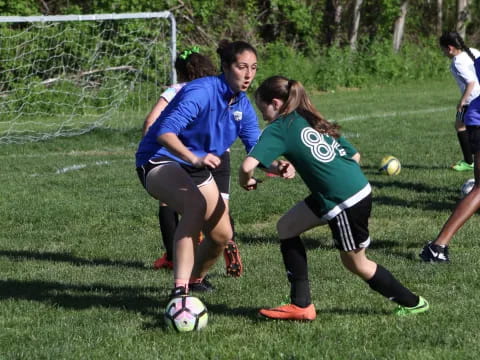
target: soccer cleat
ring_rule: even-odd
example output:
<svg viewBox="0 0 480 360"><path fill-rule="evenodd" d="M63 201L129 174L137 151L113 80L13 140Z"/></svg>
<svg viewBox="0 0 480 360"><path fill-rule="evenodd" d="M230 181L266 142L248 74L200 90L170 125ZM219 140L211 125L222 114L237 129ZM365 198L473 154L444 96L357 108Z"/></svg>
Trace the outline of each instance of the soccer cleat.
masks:
<svg viewBox="0 0 480 360"><path fill-rule="evenodd" d="M193 283L189 283L189 290L193 292L210 292L214 290L214 288L212 284L205 278L200 282Z"/></svg>
<svg viewBox="0 0 480 360"><path fill-rule="evenodd" d="M400 316L404 316L413 315L427 311L429 308L429 304L423 297L419 296L419 302L416 306L412 307L407 307L399 305L394 311L395 315Z"/></svg>
<svg viewBox="0 0 480 360"><path fill-rule="evenodd" d="M238 247L236 243L231 239L227 244L224 250L224 255L226 270L226 275L233 277L240 277L243 272L243 267Z"/></svg>
<svg viewBox="0 0 480 360"><path fill-rule="evenodd" d="M199 237L198 235L197 245L200 245L203 241L205 237L203 233L204 232L200 232Z"/></svg>
<svg viewBox="0 0 480 360"><path fill-rule="evenodd" d="M287 320L302 320L313 321L316 317L316 313L315 308L313 304L311 304L305 308L299 307L293 304L287 304L275 308L267 309L260 309L259 312L262 316L272 319Z"/></svg>
<svg viewBox="0 0 480 360"><path fill-rule="evenodd" d="M168 260L167 258L167 254L166 253L161 257L159 258L154 262L153 267L155 270L162 269L173 269L173 262Z"/></svg>
<svg viewBox="0 0 480 360"><path fill-rule="evenodd" d="M188 292L186 288L182 286L178 286L173 289L172 290L170 294L169 299L170 300L176 297L187 296L188 294Z"/></svg>
<svg viewBox="0 0 480 360"><path fill-rule="evenodd" d="M448 246L443 246L437 245L431 242L423 248L419 255L422 260L426 262L449 262L448 250Z"/></svg>
<svg viewBox="0 0 480 360"><path fill-rule="evenodd" d="M456 163L457 164L452 165L452 169L456 171L466 171L473 170L474 166L472 162L472 164L469 164L463 160L461 160Z"/></svg>

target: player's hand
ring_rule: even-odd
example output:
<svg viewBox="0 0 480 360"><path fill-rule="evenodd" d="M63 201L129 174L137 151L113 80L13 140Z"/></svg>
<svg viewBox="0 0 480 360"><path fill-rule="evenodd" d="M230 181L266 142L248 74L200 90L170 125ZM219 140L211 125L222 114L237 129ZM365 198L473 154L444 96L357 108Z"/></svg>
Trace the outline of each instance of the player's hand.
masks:
<svg viewBox="0 0 480 360"><path fill-rule="evenodd" d="M258 183L261 183L262 181L253 177L246 182L248 183L242 186L245 190L249 191L254 190L256 190Z"/></svg>
<svg viewBox="0 0 480 360"><path fill-rule="evenodd" d="M279 160L278 163L278 167L277 165L279 175L283 178L287 179L291 179L295 177L296 173L296 171L294 167L290 162L283 160Z"/></svg>
<svg viewBox="0 0 480 360"><path fill-rule="evenodd" d="M208 154L203 157L197 157L196 161L193 162L192 165L197 168L199 168L208 167L213 169L218 167L221 163L221 161L219 157L213 154L208 153Z"/></svg>

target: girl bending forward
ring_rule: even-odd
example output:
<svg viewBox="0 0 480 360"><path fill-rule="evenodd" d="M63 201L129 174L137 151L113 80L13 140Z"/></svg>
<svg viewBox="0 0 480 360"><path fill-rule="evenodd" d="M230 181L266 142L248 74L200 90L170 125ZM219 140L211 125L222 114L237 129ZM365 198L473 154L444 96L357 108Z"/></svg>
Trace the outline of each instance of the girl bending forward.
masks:
<svg viewBox="0 0 480 360"><path fill-rule="evenodd" d="M304 232L314 227L328 223L332 233L335 245L339 249L341 262L348 270L362 278L371 288L399 305L395 311L396 315L408 315L426 311L430 307L425 299L414 294L400 283L387 269L367 258L366 249L370 243L368 224L372 204L371 187L358 165L360 155L346 139L340 136L338 126L327 121L313 106L303 87L299 82L280 76L274 76L264 81L255 93L256 103L264 118L269 124L262 133L260 138L241 165L239 175L240 185L248 190L254 188L256 180L253 176L254 169L259 165L267 167L278 157L282 155L291 162L311 192L308 197L291 208L276 224L281 246L281 251L291 288L291 304L269 309L261 309L260 314L268 318L294 320L314 320L316 316L315 308L311 301L306 253L304 245L299 236Z"/></svg>

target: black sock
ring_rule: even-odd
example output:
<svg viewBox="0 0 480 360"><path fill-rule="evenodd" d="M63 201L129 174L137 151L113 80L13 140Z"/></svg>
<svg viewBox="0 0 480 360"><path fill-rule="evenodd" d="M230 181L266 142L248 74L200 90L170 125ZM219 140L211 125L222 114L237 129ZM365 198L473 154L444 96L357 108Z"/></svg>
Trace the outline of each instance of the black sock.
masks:
<svg viewBox="0 0 480 360"><path fill-rule="evenodd" d="M294 304L300 307L306 307L311 304L311 300L308 276L308 266L305 248L299 236L287 239L281 241L281 250L288 278L291 285L291 291L290 295L292 304Z"/></svg>
<svg viewBox="0 0 480 360"><path fill-rule="evenodd" d="M388 270L377 264L377 268L375 274L371 279L366 281L371 288L389 299L403 306L409 307L413 307L417 305L419 301L419 297L414 294L406 288L399 282L395 278Z"/></svg>
<svg viewBox="0 0 480 360"><path fill-rule="evenodd" d="M471 151L468 133L465 129L464 131L459 131L458 130L457 135L462 152L464 157L464 161L469 164L473 164L473 156Z"/></svg>
<svg viewBox="0 0 480 360"><path fill-rule="evenodd" d="M173 256L174 236L177 226L178 222L178 214L171 208L167 206L159 206L159 221L160 229L162 236L163 243L165 248L168 260L171 261L173 260Z"/></svg>
<svg viewBox="0 0 480 360"><path fill-rule="evenodd" d="M232 234L232 240L234 240L235 236L235 227L234 220L230 213L229 212L229 217L232 229L233 236Z"/></svg>

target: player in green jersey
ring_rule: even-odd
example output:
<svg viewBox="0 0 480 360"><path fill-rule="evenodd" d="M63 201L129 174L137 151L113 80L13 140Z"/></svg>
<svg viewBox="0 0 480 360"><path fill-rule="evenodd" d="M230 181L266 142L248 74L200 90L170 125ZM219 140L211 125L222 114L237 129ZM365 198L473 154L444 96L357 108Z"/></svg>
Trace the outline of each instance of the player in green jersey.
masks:
<svg viewBox="0 0 480 360"><path fill-rule="evenodd" d="M372 205L371 188L358 163L360 156L353 146L339 134L339 126L326 120L312 104L301 83L281 76L274 76L265 80L256 91L255 97L256 103L264 118L269 124L262 133L258 142L250 152L240 167L239 176L240 185L250 191L256 187L256 181L253 175L256 166L269 167L274 160L282 155L291 162L311 193L308 197L291 208L276 224L281 245L281 251L291 288L290 297L292 303L270 309L261 309L259 313L268 318L294 320L314 320L316 316L315 308L311 301L306 252L299 235L311 228L328 223L343 264L348 270L362 278L374 290L398 304L395 314L400 315L416 314L427 310L429 306L425 299L414 294L400 283L387 269L367 258L365 251L370 243L368 224Z"/></svg>

